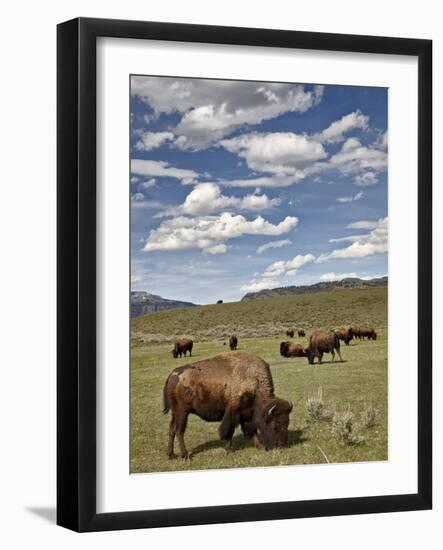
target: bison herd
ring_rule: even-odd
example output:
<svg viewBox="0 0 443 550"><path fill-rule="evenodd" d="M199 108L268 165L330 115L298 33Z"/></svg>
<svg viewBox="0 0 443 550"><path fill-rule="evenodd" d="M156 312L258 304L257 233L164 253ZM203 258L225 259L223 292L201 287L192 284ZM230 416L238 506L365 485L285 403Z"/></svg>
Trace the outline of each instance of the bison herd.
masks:
<svg viewBox="0 0 443 550"><path fill-rule="evenodd" d="M226 352L213 357L175 368L166 379L163 392L163 413L172 412L169 427L168 458L174 458L174 442L177 437L182 459L190 458L184 440L188 417L192 413L209 422L220 422L219 435L224 444L227 452L232 451L232 440L235 429L239 424L246 439L253 439L256 447L268 450L286 445L288 438L289 415L293 407L291 402L275 396L273 382L269 364L259 357L247 352L237 351L238 337L233 334L229 339L230 352ZM334 331L315 331L310 335L308 347L304 347L298 343L288 341L280 343L280 355L284 357L306 357L312 366L316 357L320 364L324 353L331 353L334 362L336 351L341 361L340 340L344 341L346 346L354 338L376 340L377 335L373 327L350 328L338 328ZM193 341L188 338L176 339L172 353L174 358L186 356L187 351L192 357ZM303 328L291 329L286 330L286 335L293 338L296 333L300 338L306 335Z"/></svg>

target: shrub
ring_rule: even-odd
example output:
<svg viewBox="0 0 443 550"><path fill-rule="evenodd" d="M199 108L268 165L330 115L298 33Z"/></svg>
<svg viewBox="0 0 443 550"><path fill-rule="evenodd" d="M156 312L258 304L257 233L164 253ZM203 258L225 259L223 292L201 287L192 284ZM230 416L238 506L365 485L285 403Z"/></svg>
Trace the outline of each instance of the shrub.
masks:
<svg viewBox="0 0 443 550"><path fill-rule="evenodd" d="M354 433L354 415L349 407L342 411L335 411L332 420L332 425L331 429L332 433L338 440L341 445L358 444L364 442L364 438Z"/></svg>
<svg viewBox="0 0 443 550"><path fill-rule="evenodd" d="M309 395L306 401L306 412L307 420L312 421L327 420L331 420L332 414L329 409L325 405L323 398L323 391L321 386L315 394Z"/></svg>
<svg viewBox="0 0 443 550"><path fill-rule="evenodd" d="M366 403L363 410L361 414L361 425L367 428L375 426L376 417L378 416L379 412L373 405L372 403Z"/></svg>

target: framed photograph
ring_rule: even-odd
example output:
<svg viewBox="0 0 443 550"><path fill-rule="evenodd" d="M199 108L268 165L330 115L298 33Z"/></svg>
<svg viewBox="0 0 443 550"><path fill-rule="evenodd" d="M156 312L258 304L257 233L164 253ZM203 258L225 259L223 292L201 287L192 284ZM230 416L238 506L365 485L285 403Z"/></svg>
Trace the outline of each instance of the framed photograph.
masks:
<svg viewBox="0 0 443 550"><path fill-rule="evenodd" d="M432 505L432 219L432 42L427 40L81 18L58 25L58 490L57 523L76 532L430 509Z"/></svg>

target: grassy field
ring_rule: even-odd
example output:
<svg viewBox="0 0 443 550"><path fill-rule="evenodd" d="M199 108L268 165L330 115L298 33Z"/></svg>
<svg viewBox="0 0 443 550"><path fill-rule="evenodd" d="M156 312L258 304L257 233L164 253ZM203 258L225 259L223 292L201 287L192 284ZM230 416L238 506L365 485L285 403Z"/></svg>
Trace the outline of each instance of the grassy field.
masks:
<svg viewBox="0 0 443 550"><path fill-rule="evenodd" d="M248 467L357 461L387 460L387 289L352 289L297 296L167 311L136 318L132 322L131 383L131 473L144 472L217 468ZM245 441L239 428L234 437L234 453L227 455L218 436L218 423L208 423L191 414L184 440L192 456L192 461L168 460L166 451L169 415L162 415L162 390L166 378L174 367L202 359L227 350L226 337L235 331L239 338L239 349L257 354L270 364L277 396L292 400L294 405L289 428L289 444L287 448L269 451L256 450L250 441ZM279 355L279 344L288 326L304 326L308 336L313 328L333 328L347 324L362 325L371 323L377 328L377 341L352 341L350 345L341 347L344 362L330 363L330 355L325 355L323 365L310 366L306 358L286 359ZM325 407L332 412L350 409L354 417L354 429L357 443L343 445L332 431L332 420L313 420L307 415L306 401L321 388ZM171 352L173 339L180 335L190 335L194 341L193 358L173 359ZM374 426L366 427L360 417L369 403L378 410ZM294 340L307 344L307 338Z"/></svg>

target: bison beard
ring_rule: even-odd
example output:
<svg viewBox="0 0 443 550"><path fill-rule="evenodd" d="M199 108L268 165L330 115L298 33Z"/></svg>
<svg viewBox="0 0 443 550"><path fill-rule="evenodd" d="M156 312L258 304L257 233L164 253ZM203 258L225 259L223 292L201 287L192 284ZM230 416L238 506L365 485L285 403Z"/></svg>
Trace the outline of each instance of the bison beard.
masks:
<svg viewBox="0 0 443 550"><path fill-rule="evenodd" d="M212 358L174 369L167 379L164 388L164 414L171 410L171 419L169 429L168 456L172 459L174 455L174 441L177 436L182 458L189 458L184 439L188 416L192 413L209 422L220 422L219 431L220 438L225 442L225 447L228 452L232 451L232 437L239 423L246 438L254 438L257 447L264 446L267 450L287 444L289 417L293 405L285 400L275 397L269 365L257 356L248 353L235 351L221 354Z"/></svg>

